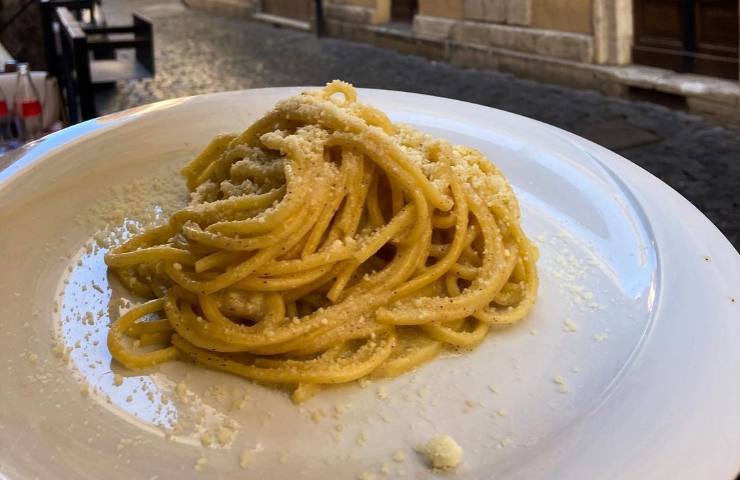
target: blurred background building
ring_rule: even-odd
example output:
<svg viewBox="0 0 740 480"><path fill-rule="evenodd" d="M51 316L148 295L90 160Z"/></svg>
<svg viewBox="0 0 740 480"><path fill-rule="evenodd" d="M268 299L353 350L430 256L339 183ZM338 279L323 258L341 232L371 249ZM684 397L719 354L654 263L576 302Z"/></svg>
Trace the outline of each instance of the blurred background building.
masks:
<svg viewBox="0 0 740 480"><path fill-rule="evenodd" d="M725 124L740 126L739 49L739 8L737 0L182 0L191 7L229 16L259 20L286 27L318 31L329 36L364 42L461 66L504 71L520 76L573 87L594 89L607 94L650 101L691 111ZM0 0L0 41L13 56L30 62L32 68L44 69L40 26L40 0Z"/></svg>
<svg viewBox="0 0 740 480"><path fill-rule="evenodd" d="M499 70L530 78L577 87L595 89L608 94L642 99L687 109L722 122L740 126L740 89L736 88L739 72L738 0L326 0L319 6L315 0L185 0L188 5L230 15L248 17L290 27L323 30L330 36L365 42L462 66Z"/></svg>

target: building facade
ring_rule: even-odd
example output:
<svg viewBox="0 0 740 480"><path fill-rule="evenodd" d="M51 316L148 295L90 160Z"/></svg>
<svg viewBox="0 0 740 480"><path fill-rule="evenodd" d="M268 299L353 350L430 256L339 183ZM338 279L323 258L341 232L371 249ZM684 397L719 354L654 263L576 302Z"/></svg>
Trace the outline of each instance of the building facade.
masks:
<svg viewBox="0 0 740 480"><path fill-rule="evenodd" d="M334 0L325 0L318 6L316 0L188 0L188 3L216 3L240 5L246 15L262 20L308 29L320 27L330 35L373 44L452 63L456 65L505 71L529 78L571 86L594 89L613 95L638 97L685 108L727 124L740 126L739 0Z"/></svg>

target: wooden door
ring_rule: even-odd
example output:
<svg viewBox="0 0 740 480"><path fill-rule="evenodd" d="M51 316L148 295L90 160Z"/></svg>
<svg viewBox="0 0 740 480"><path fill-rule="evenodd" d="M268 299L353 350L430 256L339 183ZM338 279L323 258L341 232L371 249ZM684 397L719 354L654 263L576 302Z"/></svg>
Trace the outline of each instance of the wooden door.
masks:
<svg viewBox="0 0 740 480"><path fill-rule="evenodd" d="M738 79L738 44L740 43L738 31L738 0L635 0L634 9L634 27L635 37L633 49L633 63L648 65L669 69L680 72L688 72L732 79Z"/></svg>
<svg viewBox="0 0 740 480"><path fill-rule="evenodd" d="M391 0L391 20L397 22L412 22L414 16L418 11L418 0Z"/></svg>
<svg viewBox="0 0 740 480"><path fill-rule="evenodd" d="M313 15L313 10L315 6L314 0L261 0L262 12L270 14L297 20L311 22Z"/></svg>

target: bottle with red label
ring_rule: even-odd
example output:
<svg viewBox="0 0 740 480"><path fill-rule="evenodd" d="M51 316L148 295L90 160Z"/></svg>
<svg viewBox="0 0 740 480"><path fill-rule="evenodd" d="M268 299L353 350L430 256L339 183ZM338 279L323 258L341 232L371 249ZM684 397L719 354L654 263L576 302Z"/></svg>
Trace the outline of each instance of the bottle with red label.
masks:
<svg viewBox="0 0 740 480"><path fill-rule="evenodd" d="M11 143L11 136L10 121L11 117L4 91L0 87L0 155L12 148Z"/></svg>
<svg viewBox="0 0 740 480"><path fill-rule="evenodd" d="M40 98L31 78L27 63L20 63L18 66L18 72L16 84L14 103L14 112L15 120L18 130L19 139L24 143L40 138L43 134L42 113Z"/></svg>

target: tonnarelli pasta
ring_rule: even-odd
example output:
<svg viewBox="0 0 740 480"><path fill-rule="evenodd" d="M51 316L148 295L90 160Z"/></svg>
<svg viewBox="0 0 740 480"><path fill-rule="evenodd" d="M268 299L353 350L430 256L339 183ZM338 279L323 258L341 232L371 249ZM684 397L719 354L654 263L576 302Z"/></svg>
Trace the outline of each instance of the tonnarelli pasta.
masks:
<svg viewBox="0 0 740 480"><path fill-rule="evenodd" d="M128 289L151 300L128 311L112 325L107 342L113 357L128 368L143 368L183 356L211 368L261 382L294 386L293 399L298 403L319 391L322 385L345 383L368 376L395 376L431 359L448 347L476 347L492 327L513 324L529 312L537 295L536 249L521 230L518 203L502 173L474 149L453 145L390 121L381 111L357 101L354 88L337 80L319 91L309 91L283 101L239 135L219 135L181 171L191 192L191 204L170 217L168 224L141 233L109 252L105 259Z"/></svg>

